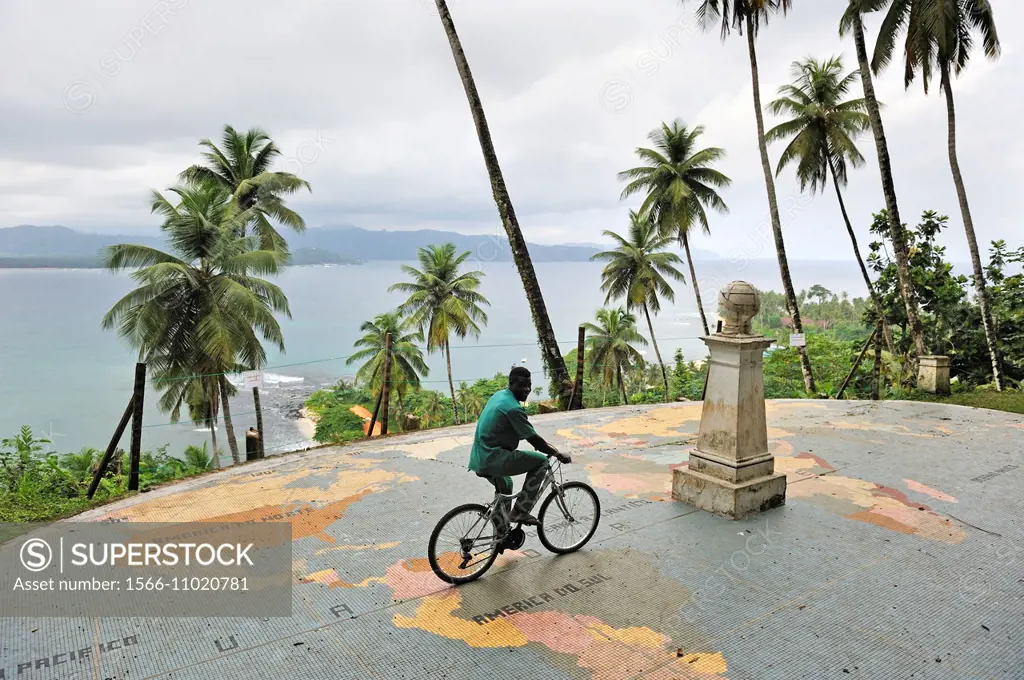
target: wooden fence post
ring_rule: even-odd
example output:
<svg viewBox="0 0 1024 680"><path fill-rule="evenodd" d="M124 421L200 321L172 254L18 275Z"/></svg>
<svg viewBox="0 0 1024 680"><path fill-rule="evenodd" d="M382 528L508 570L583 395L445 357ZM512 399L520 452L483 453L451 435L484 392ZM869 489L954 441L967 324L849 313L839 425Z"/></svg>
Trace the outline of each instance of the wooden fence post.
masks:
<svg viewBox="0 0 1024 680"><path fill-rule="evenodd" d="M385 339L384 373L381 393L382 397L382 404L381 431L382 435L388 435L390 388L391 355L392 347L392 335L388 333ZM456 407L453 402L453 409Z"/></svg>
<svg viewBox="0 0 1024 680"><path fill-rule="evenodd" d="M134 396L129 399L128 404L103 456L98 465L87 493L87 497L91 500L110 461L133 413L134 407Z"/></svg>
<svg viewBox="0 0 1024 680"><path fill-rule="evenodd" d="M133 400L133 407L130 464L128 491L137 491L139 487L139 473L141 450L141 442L145 385L146 363L137 363L136 367Z"/></svg>
<svg viewBox="0 0 1024 680"><path fill-rule="evenodd" d="M380 411L383 394L383 385L381 389L378 393L376 402L372 417L371 418L367 432L367 437L372 437L373 433Z"/></svg>
<svg viewBox="0 0 1024 680"><path fill-rule="evenodd" d="M256 412L257 428L259 439L259 445L257 453L257 459L263 459L265 454L264 432L261 405L258 386L254 386L253 389L254 404Z"/></svg>
<svg viewBox="0 0 1024 680"><path fill-rule="evenodd" d="M585 328L581 325L578 330L577 362L575 379L572 393L570 399L569 410L578 410L584 408L583 401L583 380L585 341Z"/></svg>
<svg viewBox="0 0 1024 680"><path fill-rule="evenodd" d="M864 344L850 372L842 384L836 396L837 400L841 399L842 395L863 359L867 350L879 332L878 325L876 328L868 338Z"/></svg>
<svg viewBox="0 0 1024 680"><path fill-rule="evenodd" d="M873 375L871 400L879 400L880 377L880 373L882 353L882 348L878 331L883 328L881 319L876 327Z"/></svg>

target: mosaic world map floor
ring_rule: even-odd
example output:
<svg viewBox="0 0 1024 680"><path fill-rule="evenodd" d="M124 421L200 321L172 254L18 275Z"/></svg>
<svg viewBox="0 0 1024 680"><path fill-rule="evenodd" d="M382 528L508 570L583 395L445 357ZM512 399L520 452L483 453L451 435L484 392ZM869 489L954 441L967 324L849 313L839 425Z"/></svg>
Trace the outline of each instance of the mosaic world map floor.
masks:
<svg viewBox="0 0 1024 680"><path fill-rule="evenodd" d="M565 474L595 486L602 502L601 523L592 541L580 552L560 557L547 552L531 530L521 549L505 553L480 581L454 588L438 580L425 560L427 536L441 515L457 503L490 500L490 485L466 470L472 427L419 433L270 459L137 496L74 518L73 522L292 521L293 612L291 618L157 619L1 619L0 678L396 678L737 679L754 678L1024 678L1024 497L1024 420L1011 414L913 402L837 402L796 400L768 402L769 444L788 483L786 505L746 521L729 522L670 499L671 471L685 465L700 421L700 403L593 410L536 417L537 429L575 459Z"/></svg>

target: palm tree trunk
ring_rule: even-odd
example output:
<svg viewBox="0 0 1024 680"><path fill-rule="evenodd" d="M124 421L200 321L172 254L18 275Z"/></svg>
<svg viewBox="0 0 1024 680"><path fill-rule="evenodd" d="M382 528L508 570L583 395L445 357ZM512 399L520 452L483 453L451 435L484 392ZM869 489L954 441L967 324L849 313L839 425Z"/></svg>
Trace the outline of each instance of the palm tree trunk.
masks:
<svg viewBox="0 0 1024 680"><path fill-rule="evenodd" d="M661 371L663 379L665 391L665 398L666 402L670 401L669 390L666 371L655 336L647 304L644 302L643 307L654 347Z"/></svg>
<svg viewBox="0 0 1024 680"><path fill-rule="evenodd" d="M220 394L222 402L223 411L223 415L228 443L232 456L233 464L237 465L241 463L237 442L235 438L231 416L228 392L226 388L227 379L223 374L219 376L220 388Z"/></svg>
<svg viewBox="0 0 1024 680"><path fill-rule="evenodd" d="M259 440L258 458L265 458L265 443L261 403L259 393L258 387L253 387L254 408L256 412L257 428Z"/></svg>
<svg viewBox="0 0 1024 680"><path fill-rule="evenodd" d="M849 218L838 181L833 158L829 158L828 162L842 215L851 240L853 250L869 293L875 305L881 323L886 344L891 354L894 350L890 326L885 322L884 308L871 280L865 264L860 253L855 233Z"/></svg>
<svg viewBox="0 0 1024 680"><path fill-rule="evenodd" d="M404 405L402 397L396 390L395 399L395 411L396 423L399 433L404 431L403 425L404 423Z"/></svg>
<svg viewBox="0 0 1024 680"><path fill-rule="evenodd" d="M802 323L789 270L778 209L773 176L767 152L759 87L759 80L752 15L748 12L746 19L747 37L759 148L767 192L776 251L785 294L791 311L794 329L799 333L803 333ZM806 346L802 346L798 348L801 366L806 391L812 394L817 391Z"/></svg>
<svg viewBox="0 0 1024 680"><path fill-rule="evenodd" d="M449 41L456 66L462 81L474 122L498 211L509 242L513 258L519 272L537 331L544 366L557 389L560 408L565 410L572 386L544 301L537 277L505 184L490 134L483 107L471 71L445 0L435 0L439 15Z"/></svg>
<svg viewBox="0 0 1024 680"><path fill-rule="evenodd" d="M628 405L628 399L622 374L622 369L621 364L617 364L617 377L619 385L622 395L624 405Z"/></svg>
<svg viewBox="0 0 1024 680"><path fill-rule="evenodd" d="M690 251L687 234L685 230L680 233L681 239L689 266L692 285L705 336L710 335L710 332L702 302L692 257Z"/></svg>
<svg viewBox="0 0 1024 680"><path fill-rule="evenodd" d="M862 20L859 15L854 17L853 26L854 38L865 99L874 136L881 176L881 181L890 223L890 238L894 248L901 294L905 303L911 336L918 356L928 354L925 348L923 331L918 313L917 299L910 276L909 259L909 251L899 213L885 134L873 85L866 47Z"/></svg>
<svg viewBox="0 0 1024 680"><path fill-rule="evenodd" d="M210 425L212 445L212 453L216 468L220 469L220 460L217 447L216 426L218 414L215 407L215 403L211 403L210 408L211 417L209 421Z"/></svg>
<svg viewBox="0 0 1024 680"><path fill-rule="evenodd" d="M982 316L988 349L992 364L994 382L998 391L1003 391L1005 383L1001 365L1001 358L982 267L971 213L958 161L956 146L956 130L955 109L948 64L944 62L941 66L942 87L946 96L948 124L948 151L950 164L958 197L967 239L969 246L974 274L974 284Z"/></svg>
<svg viewBox="0 0 1024 680"><path fill-rule="evenodd" d="M221 468L217 445L216 427L218 416L218 385L216 380L213 381L204 381L206 388L210 392L207 396L207 402L212 444L213 448L212 453L216 469Z"/></svg>
<svg viewBox="0 0 1024 680"><path fill-rule="evenodd" d="M445 339L444 346L447 364L447 371L452 402L454 421L456 425L460 424L457 407L452 375L449 340Z"/></svg>

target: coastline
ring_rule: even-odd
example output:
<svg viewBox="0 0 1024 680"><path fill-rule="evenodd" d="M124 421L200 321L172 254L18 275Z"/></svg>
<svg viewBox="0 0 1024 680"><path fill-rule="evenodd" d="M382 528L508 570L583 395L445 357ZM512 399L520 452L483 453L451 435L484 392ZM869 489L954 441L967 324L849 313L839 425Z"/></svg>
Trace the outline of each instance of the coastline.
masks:
<svg viewBox="0 0 1024 680"><path fill-rule="evenodd" d="M316 415L304 406L298 410L298 416L294 422L301 436L313 442L316 428Z"/></svg>

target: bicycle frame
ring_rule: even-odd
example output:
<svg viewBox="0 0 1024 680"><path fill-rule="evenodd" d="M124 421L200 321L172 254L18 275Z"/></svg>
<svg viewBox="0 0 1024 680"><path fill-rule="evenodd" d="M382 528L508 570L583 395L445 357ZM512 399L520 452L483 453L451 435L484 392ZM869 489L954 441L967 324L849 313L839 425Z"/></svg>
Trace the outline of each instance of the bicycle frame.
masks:
<svg viewBox="0 0 1024 680"><path fill-rule="evenodd" d="M501 516L502 524L505 528L501 535L486 537L480 535L471 540L470 547L477 548L477 540L485 540L490 539L487 544L491 549L495 548L507 537L511 530L511 509L515 500L523 493L522 488L519 492L512 494L502 494L496 491L493 499L481 517L466 531L466 536L472 533L478 523L482 522L484 526L490 525L493 517L496 512ZM558 481L555 480L556 469L553 456L548 458L545 475L537 494L538 499L542 498L550 485L554 488L556 495L555 500L564 516L568 518L570 514L565 506L560 463L557 469ZM461 568L465 568L468 560L465 556L469 551L464 547L464 560ZM469 540L463 537L462 541Z"/></svg>

